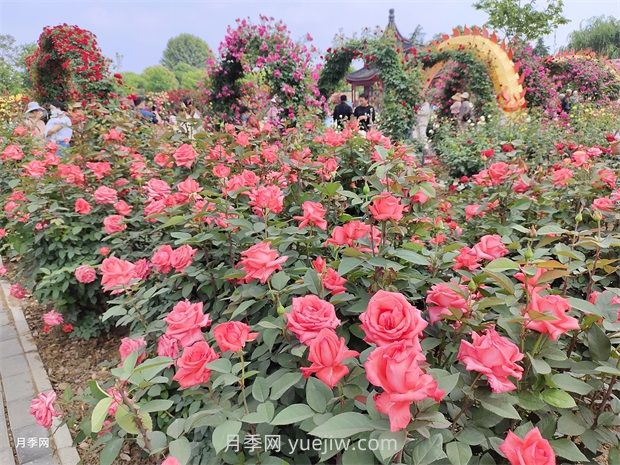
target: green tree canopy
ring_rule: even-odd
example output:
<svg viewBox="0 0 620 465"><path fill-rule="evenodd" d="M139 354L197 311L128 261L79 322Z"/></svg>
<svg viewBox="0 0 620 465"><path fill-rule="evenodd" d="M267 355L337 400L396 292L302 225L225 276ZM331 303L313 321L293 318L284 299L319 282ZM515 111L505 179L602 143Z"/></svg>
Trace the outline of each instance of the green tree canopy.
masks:
<svg viewBox="0 0 620 465"><path fill-rule="evenodd" d="M122 89L127 93L141 93L145 92L145 81L144 77L140 74L133 72L122 72L123 82Z"/></svg>
<svg viewBox="0 0 620 465"><path fill-rule="evenodd" d="M206 77L206 72L204 68L200 68L194 67L185 63L179 63L174 67L173 71L180 85L180 88L187 89L193 89L197 88L199 83L205 81Z"/></svg>
<svg viewBox="0 0 620 465"><path fill-rule="evenodd" d="M549 49L545 43L544 42L542 38L539 38L536 43L535 47L533 49L533 53L538 56L545 57L545 56L549 56Z"/></svg>
<svg viewBox="0 0 620 465"><path fill-rule="evenodd" d="M179 88L179 83L174 73L169 69L160 65L145 68L142 74L142 78L144 79L144 90L148 92L159 92L173 90Z"/></svg>
<svg viewBox="0 0 620 465"><path fill-rule="evenodd" d="M7 34L0 34L0 93L16 93L22 91L26 88L30 87L30 81L25 64L25 57L30 54L35 46L35 44L17 45L14 37Z"/></svg>
<svg viewBox="0 0 620 465"><path fill-rule="evenodd" d="M169 40L166 48L163 53L161 63L169 69L173 69L180 63L184 63L193 67L204 68L206 59L212 55L211 51L207 43L202 39L196 36L190 34L184 33Z"/></svg>
<svg viewBox="0 0 620 465"><path fill-rule="evenodd" d="M591 18L586 22L585 27L582 26L579 30L574 31L570 34L567 48L571 50L593 50L599 54L604 55L612 59L620 58L620 20L613 17L600 16Z"/></svg>
<svg viewBox="0 0 620 465"><path fill-rule="evenodd" d="M518 38L531 41L550 33L560 25L566 24L570 21L562 15L563 7L563 0L547 0L545 9L535 8L536 0L479 0L473 5L476 9L484 11L489 15L487 24L491 27L503 32L508 39Z"/></svg>

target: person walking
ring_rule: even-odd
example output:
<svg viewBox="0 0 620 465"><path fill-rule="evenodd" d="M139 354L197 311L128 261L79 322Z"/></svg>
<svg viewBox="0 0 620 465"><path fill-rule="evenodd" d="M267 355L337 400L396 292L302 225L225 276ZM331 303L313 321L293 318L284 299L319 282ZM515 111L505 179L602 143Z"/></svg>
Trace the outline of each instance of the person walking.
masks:
<svg viewBox="0 0 620 465"><path fill-rule="evenodd" d="M370 128L375 122L376 116L375 108L371 105L369 103L368 95L362 93L359 98L359 105L355 109L353 115L358 120L359 128L362 131L367 132Z"/></svg>
<svg viewBox="0 0 620 465"><path fill-rule="evenodd" d="M32 137L36 139L43 140L45 139L45 129L46 125L44 119L47 113L37 102L33 101L28 103L27 109L24 114L24 124L28 129Z"/></svg>
<svg viewBox="0 0 620 465"><path fill-rule="evenodd" d="M49 103L49 109L50 117L45 126L45 139L54 143L61 148L65 148L69 147L73 132L71 118L65 113L67 109L63 102L53 101Z"/></svg>
<svg viewBox="0 0 620 465"><path fill-rule="evenodd" d="M352 117L353 111L351 107L347 102L347 96L343 94L340 97L340 102L336 105L332 114L333 120L336 124L338 128L342 129L345 125L345 120L348 121Z"/></svg>

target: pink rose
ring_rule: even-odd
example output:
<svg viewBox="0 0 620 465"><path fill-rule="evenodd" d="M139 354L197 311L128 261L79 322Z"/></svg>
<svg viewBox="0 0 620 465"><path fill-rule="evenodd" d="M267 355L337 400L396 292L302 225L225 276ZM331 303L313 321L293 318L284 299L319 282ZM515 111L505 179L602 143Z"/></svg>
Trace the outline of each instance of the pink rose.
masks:
<svg viewBox="0 0 620 465"><path fill-rule="evenodd" d="M185 180L177 185L178 190L183 193L190 195L196 194L202 190L198 182L194 179L188 176Z"/></svg>
<svg viewBox="0 0 620 465"><path fill-rule="evenodd" d="M431 397L438 403L443 397L445 392L438 388L437 382L419 366L420 355L419 350L408 342L403 340L375 348L370 354L364 365L367 379L374 385L382 388L384 392L374 397L376 407L378 411L389 416L391 432L405 429L411 420L410 406L412 402L418 402Z"/></svg>
<svg viewBox="0 0 620 465"><path fill-rule="evenodd" d="M193 147L189 144L183 144L174 152L173 157L175 160L177 166L190 168L193 164L197 157L197 154Z"/></svg>
<svg viewBox="0 0 620 465"><path fill-rule="evenodd" d="M49 327L60 326L64 321L63 315L59 313L53 309L43 315L42 319L45 325Z"/></svg>
<svg viewBox="0 0 620 465"><path fill-rule="evenodd" d="M503 162L496 162L489 167L487 171L492 185L498 185L502 183L510 173L510 167L507 163Z"/></svg>
<svg viewBox="0 0 620 465"><path fill-rule="evenodd" d="M402 219L404 206L400 202L400 200L388 192L384 192L375 198L372 204L369 208L369 210L375 220L380 221L385 221L390 220L399 221Z"/></svg>
<svg viewBox="0 0 620 465"><path fill-rule="evenodd" d="M213 174L218 178L226 178L230 173L230 168L225 165L221 164L217 164L212 170Z"/></svg>
<svg viewBox="0 0 620 465"><path fill-rule="evenodd" d="M608 212L613 211L615 207L615 202L609 197L601 197L593 200L592 204L592 208L599 211Z"/></svg>
<svg viewBox="0 0 620 465"><path fill-rule="evenodd" d="M533 318L525 323L526 328L542 333L547 333L552 340L557 340L560 335L571 330L575 330L580 328L578 320L566 314L571 308L567 299L557 295L550 295L542 296L533 293L527 315ZM529 315L531 311L544 314L545 317L553 316L553 320L537 320L535 316Z"/></svg>
<svg viewBox="0 0 620 465"><path fill-rule="evenodd" d="M203 304L200 302L196 303L192 303L187 300L177 303L169 314L163 320L168 324L165 334L178 340L182 347L187 347L195 342L204 340L202 329L210 324L209 314L203 314Z"/></svg>
<svg viewBox="0 0 620 465"><path fill-rule="evenodd" d="M455 315L454 310L458 310L456 314L458 320L463 315L469 313L469 306L467 301L463 294L467 295L468 291L466 287L462 285L453 285L461 290L459 291L456 290L447 283L440 283L432 286L427 294L426 301L429 314L429 320L431 324L441 320L443 315Z"/></svg>
<svg viewBox="0 0 620 465"><path fill-rule="evenodd" d="M209 346L207 342L203 340L185 348L181 356L176 363L178 369L173 379L179 382L181 389L190 388L208 382L212 371L206 367L207 364L221 357Z"/></svg>
<svg viewBox="0 0 620 465"><path fill-rule="evenodd" d="M247 283L254 280L258 280L264 285L274 272L282 269L281 264L285 262L288 258L287 256L279 257L277 251L272 249L268 242L260 242L241 253L241 259L237 266L242 268L246 274L243 280Z"/></svg>
<svg viewBox="0 0 620 465"><path fill-rule="evenodd" d="M134 274L136 278L142 280L148 278L151 270L151 264L148 259L139 259L134 264Z"/></svg>
<svg viewBox="0 0 620 465"><path fill-rule="evenodd" d="M480 240L473 248L474 251L479 259L493 260L504 256L508 254L508 251L501 241L501 236L497 235L485 235Z"/></svg>
<svg viewBox="0 0 620 465"><path fill-rule="evenodd" d="M111 234L124 231L128 227L123 222L124 217L120 215L110 215L103 219L104 230L107 234Z"/></svg>
<svg viewBox="0 0 620 465"><path fill-rule="evenodd" d="M36 398L31 401L30 413L35 419L38 424L45 428L50 428L52 425L53 417L57 417L61 415L61 413L55 409L54 403L57 397L56 393L53 390L45 393L40 393Z"/></svg>
<svg viewBox="0 0 620 465"><path fill-rule="evenodd" d="M245 345L247 341L254 341L259 334L255 332L250 332L250 327L245 323L237 321L231 321L229 322L221 323L214 328L213 333L219 347L222 352L228 351L235 352L240 351Z"/></svg>
<svg viewBox="0 0 620 465"><path fill-rule="evenodd" d="M454 271L463 268L473 271L482 265L478 262L481 260L474 249L467 247L462 247L459 251L459 255L455 257L455 264L453 267Z"/></svg>
<svg viewBox="0 0 620 465"><path fill-rule="evenodd" d="M314 295L307 295L303 297L294 297L292 300L292 310L286 314L287 328L296 335L300 342L307 344L324 328L335 329L340 324L340 320L336 317L335 308L331 303L325 301Z"/></svg>
<svg viewBox="0 0 620 465"><path fill-rule="evenodd" d="M170 257L170 265L174 268L176 272L181 272L188 266L192 263L193 256L196 254L197 250L188 245L183 245L173 251Z"/></svg>
<svg viewBox="0 0 620 465"><path fill-rule="evenodd" d="M119 347L119 351L121 362L125 360L131 353L136 352L144 352L139 355L136 363L140 363L142 361L146 358L146 353L144 353L146 346L146 340L142 337L136 339L132 339L128 337L121 338L121 343Z"/></svg>
<svg viewBox="0 0 620 465"><path fill-rule="evenodd" d="M511 431L509 431L506 438L503 443L499 446L499 450L505 455L511 465L556 465L556 459L555 454L549 442L541 436L539 429L535 427L526 434L526 436L522 439L517 436Z"/></svg>
<svg viewBox="0 0 620 465"><path fill-rule="evenodd" d="M19 146L15 145L7 145L2 153L1 158L4 160L9 159L16 160L20 160L24 157L22 149Z"/></svg>
<svg viewBox="0 0 620 465"><path fill-rule="evenodd" d="M95 269L88 265L82 265L75 269L74 274L78 282L83 283L90 283L96 280L96 273Z"/></svg>
<svg viewBox="0 0 620 465"><path fill-rule="evenodd" d="M181 465L179 461L174 457L173 456L169 456L160 464L163 465Z"/></svg>
<svg viewBox="0 0 620 465"><path fill-rule="evenodd" d="M407 341L411 343L417 340L428 323L422 317L420 311L410 304L403 294L379 290L369 301L366 311L360 315L361 327L366 334L365 341L380 346L400 341Z"/></svg>
<svg viewBox="0 0 620 465"><path fill-rule="evenodd" d="M117 191L111 188L104 186L100 186L94 193L95 200L97 204L112 204L116 203L118 199L117 196Z"/></svg>
<svg viewBox="0 0 620 465"><path fill-rule="evenodd" d="M135 268L133 263L114 257L103 259L100 269L102 276L101 284L106 292L113 290L114 295L123 291L116 288L127 286L135 278Z"/></svg>
<svg viewBox="0 0 620 465"><path fill-rule="evenodd" d="M179 345L177 339L176 339L165 334L159 337L157 347L157 355L167 357L173 358L177 358L179 351Z"/></svg>
<svg viewBox="0 0 620 465"><path fill-rule="evenodd" d="M151 262L156 270L161 273L169 273L172 268L171 262L172 256L174 252L171 246L166 244L161 246L156 250L151 259Z"/></svg>
<svg viewBox="0 0 620 465"><path fill-rule="evenodd" d="M24 170L26 174L30 177L35 178L39 178L43 177L47 170L45 163L39 160L34 160L24 166Z"/></svg>
<svg viewBox="0 0 620 465"><path fill-rule="evenodd" d="M92 207L91 206L86 200L82 198L78 198L75 202L74 211L79 214L88 214L92 211Z"/></svg>
<svg viewBox="0 0 620 465"><path fill-rule="evenodd" d="M472 343L462 340L460 346L457 359L466 366L467 371L476 371L486 376L493 392L498 393L509 392L517 388L508 378L510 376L520 381L524 369L516 363L522 360L524 356L520 351L517 345L508 339L499 335L495 329L489 327L482 336L475 332L472 333Z"/></svg>
<svg viewBox="0 0 620 465"><path fill-rule="evenodd" d="M149 200L160 200L164 199L171 193L171 189L169 185L164 181L159 179L153 178L148 181L145 186L147 196Z"/></svg>
<svg viewBox="0 0 620 465"><path fill-rule="evenodd" d="M562 168L557 170L552 173L552 182L555 187L563 187L568 185L568 181L573 178L573 173L570 169L566 168Z"/></svg>
<svg viewBox="0 0 620 465"><path fill-rule="evenodd" d="M322 284L325 288L329 290L332 295L336 295L342 293L346 291L344 284L346 284L347 280L339 275L335 270L331 268L327 268L326 273L322 277Z"/></svg>
<svg viewBox="0 0 620 465"><path fill-rule="evenodd" d="M22 299L27 296L27 291L21 284L17 283L13 284L12 284L9 290L9 295L17 299Z"/></svg>
<svg viewBox="0 0 620 465"><path fill-rule="evenodd" d="M284 203L284 195L280 188L272 185L273 186L259 187L252 190L249 194L250 201L249 205L253 207L254 213L262 217L265 213L270 212L276 214L280 213L282 211Z"/></svg>
<svg viewBox="0 0 620 465"><path fill-rule="evenodd" d="M131 213L132 209L132 207L123 200L121 200L114 204L114 208L118 214L123 216L127 216Z"/></svg>
<svg viewBox="0 0 620 465"><path fill-rule="evenodd" d="M295 216L294 219L300 221L299 228L302 229L308 226L314 226L325 231L327 227L327 222L325 218L326 211L320 202L305 201L302 205L303 216Z"/></svg>
<svg viewBox="0 0 620 465"><path fill-rule="evenodd" d="M359 356L359 352L347 349L344 338L337 336L333 329L324 328L310 342L310 347L308 359L313 364L309 367L301 367L302 375L307 378L313 374L330 388L333 388L343 377L349 373L349 369L342 363L345 359Z"/></svg>
<svg viewBox="0 0 620 465"><path fill-rule="evenodd" d="M477 216L481 216L480 217L484 216L484 211L480 209L481 205L477 204L470 204L472 205L467 205L464 210L465 212L466 217L466 221L468 221Z"/></svg>

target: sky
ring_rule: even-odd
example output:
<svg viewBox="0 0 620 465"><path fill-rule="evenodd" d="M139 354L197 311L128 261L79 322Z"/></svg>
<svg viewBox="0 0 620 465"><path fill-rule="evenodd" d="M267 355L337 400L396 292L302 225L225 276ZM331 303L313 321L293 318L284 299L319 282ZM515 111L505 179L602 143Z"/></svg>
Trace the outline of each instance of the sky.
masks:
<svg viewBox="0 0 620 465"><path fill-rule="evenodd" d="M13 35L19 43L35 42L44 26L65 23L78 25L95 33L104 54L113 60L118 53L122 56L119 70L139 72L148 66L158 64L168 39L184 32L202 37L215 51L225 34L228 25L234 24L235 19L246 16L255 19L261 14L281 19L288 25L294 38L302 38L309 32L314 39L314 44L322 51L330 46L335 35L342 32L346 35L358 33L365 27L385 27L388 20L388 9L395 8L397 26L403 35L408 36L420 23L428 40L438 33L448 32L456 25L483 25L487 15L474 9L470 0L226 0L181 0L0 0L0 33ZM565 44L570 31L579 28L580 23L593 16L608 15L620 18L620 0L565 0L564 15L572 21L545 39L552 50ZM538 0L542 5L546 0Z"/></svg>

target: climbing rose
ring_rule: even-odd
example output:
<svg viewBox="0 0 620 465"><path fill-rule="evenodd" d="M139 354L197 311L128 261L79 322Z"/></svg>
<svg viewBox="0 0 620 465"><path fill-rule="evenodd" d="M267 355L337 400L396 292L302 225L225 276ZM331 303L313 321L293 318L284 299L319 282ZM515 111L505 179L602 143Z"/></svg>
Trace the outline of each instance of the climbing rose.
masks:
<svg viewBox="0 0 620 465"><path fill-rule="evenodd" d="M417 340L428 323L422 318L420 311L409 303L403 294L379 290L369 301L366 311L360 315L361 327L366 334L365 341L380 346L389 344L393 342L406 341L412 343Z"/></svg>
<svg viewBox="0 0 620 465"><path fill-rule="evenodd" d="M493 260L505 256L509 252L501 241L501 236L497 235L485 235L480 240L473 248L474 251L479 259Z"/></svg>
<svg viewBox="0 0 620 465"><path fill-rule="evenodd" d="M431 397L438 403L443 397L445 392L438 388L437 382L418 365L420 357L418 350L405 340L374 348L364 365L367 379L374 385L382 388L384 392L374 396L376 409L380 412L389 416L391 432L405 429L411 420L410 406L412 402L418 402Z"/></svg>
<svg viewBox="0 0 620 465"><path fill-rule="evenodd" d="M246 342L255 340L259 333L250 332L250 327L245 323L237 321L231 321L229 322L222 323L214 327L213 334L221 351L223 352L227 351L236 352L240 350L245 346Z"/></svg>
<svg viewBox="0 0 620 465"><path fill-rule="evenodd" d="M253 280L257 280L264 285L274 272L282 269L281 264L287 261L288 257L279 257L277 251L272 249L268 242L260 242L241 253L242 258L236 267L241 267L246 274L243 280L247 283Z"/></svg>
<svg viewBox="0 0 620 465"><path fill-rule="evenodd" d="M308 359L313 364L309 367L301 367L302 375L307 378L313 374L324 383L332 389L342 377L349 373L349 368L342 364L345 359L359 356L359 352L347 349L344 338L337 336L333 329L326 328L321 330L317 336L310 341L310 347Z"/></svg>
<svg viewBox="0 0 620 465"><path fill-rule="evenodd" d="M400 202L400 200L388 192L384 192L375 198L369 209L374 219L378 221L385 221L390 220L399 221L402 219L404 206Z"/></svg>
<svg viewBox="0 0 620 465"><path fill-rule="evenodd" d="M188 144L183 144L174 152L173 157L175 160L177 166L191 168L197 156L196 152L192 146Z"/></svg>
<svg viewBox="0 0 620 465"><path fill-rule="evenodd" d="M541 436L539 429L535 427L527 433L522 440L511 431L509 431L506 438L503 443L499 446L499 450L505 455L511 465L555 465L556 461L555 454L549 442Z"/></svg>
<svg viewBox="0 0 620 465"><path fill-rule="evenodd" d="M101 283L105 291L109 291L113 290L114 295L123 291L114 288L127 285L131 282L135 275L135 266L130 262L114 257L103 259L100 269L102 276Z"/></svg>
<svg viewBox="0 0 620 465"><path fill-rule="evenodd" d="M139 363L146 358L146 353L143 352L146 348L146 340L142 337L136 339L132 339L128 337L121 338L121 343L119 348L119 352L121 361L124 361L131 353L136 352L142 352L137 359L137 363Z"/></svg>
<svg viewBox="0 0 620 465"><path fill-rule="evenodd" d="M472 332L472 343L461 339L461 341L457 359L463 363L469 371L476 371L486 376L493 392L498 393L509 392L517 388L507 377L511 376L518 380L522 378L523 368L516 363L522 360L524 356L513 342L506 338L499 335L495 329L488 328L483 335Z"/></svg>
<svg viewBox="0 0 620 465"><path fill-rule="evenodd" d="M580 328L579 323L577 319L566 314L571 308L567 299L557 295L550 295L542 296L533 293L528 312L533 311L554 317L554 320L536 320L534 315L533 319L526 322L525 326L529 329L542 333L547 333L552 340L557 340L560 335L570 330L575 330Z"/></svg>
<svg viewBox="0 0 620 465"><path fill-rule="evenodd" d="M56 410L54 403L57 397L56 393L53 391L43 393L39 393L38 396L31 401L30 414L33 415L38 424L45 428L50 428L52 425L53 417L57 417L61 415L59 411Z"/></svg>
<svg viewBox="0 0 620 465"><path fill-rule="evenodd" d="M327 222L325 218L326 211L320 202L305 201L302 205L303 215L301 216L295 216L294 219L300 221L299 228L303 229L309 225L314 226L322 230L326 230L327 226Z"/></svg>
<svg viewBox="0 0 620 465"><path fill-rule="evenodd" d="M182 347L187 347L195 342L205 340L201 328L209 326L211 322L208 314L203 314L203 302L193 303L187 300L176 303L173 309L164 319L167 325L166 335L173 337L178 340Z"/></svg>
<svg viewBox="0 0 620 465"><path fill-rule="evenodd" d="M458 310L464 314L468 313L469 307L466 299L462 294L467 292L467 287L460 285L456 285L460 290L460 292L457 291L447 283L440 283L432 286L427 295L426 300L430 323L433 324L442 319L442 315L453 315L452 310Z"/></svg>
<svg viewBox="0 0 620 465"><path fill-rule="evenodd" d="M337 318L334 307L332 304L314 295L307 295L303 297L294 297L292 300L292 311L286 314L287 326L288 330L294 333L302 343L307 344L318 335L321 330L326 328L330 329L334 329L340 324L340 320Z"/></svg>
<svg viewBox="0 0 620 465"><path fill-rule="evenodd" d="M208 382L211 374L211 370L207 368L207 364L219 358L219 355L209 346L207 342L203 340L185 348L180 358L176 362L178 369L173 379L179 382L181 389L190 388Z"/></svg>

